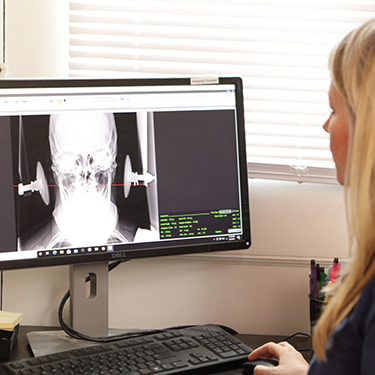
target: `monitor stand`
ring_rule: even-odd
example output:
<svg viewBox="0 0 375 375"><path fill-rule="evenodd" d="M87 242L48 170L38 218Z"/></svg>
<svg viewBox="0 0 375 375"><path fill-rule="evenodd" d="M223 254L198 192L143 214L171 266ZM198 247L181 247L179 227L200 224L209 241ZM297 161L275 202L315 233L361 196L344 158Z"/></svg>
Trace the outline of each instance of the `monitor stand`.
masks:
<svg viewBox="0 0 375 375"><path fill-rule="evenodd" d="M70 265L70 291L71 307L70 311L71 325L73 329L91 337L104 337L108 335L108 318L109 314L108 287L108 262L102 262L100 263L94 263ZM89 277L89 281L85 282L87 277Z"/></svg>
<svg viewBox="0 0 375 375"><path fill-rule="evenodd" d="M75 330L93 337L103 337L119 333L117 330L109 332L108 327L108 307L109 303L108 298L108 262L102 262L100 263L79 264L70 266L70 309L71 327ZM96 344L95 342L74 339L62 330L60 331L45 331L31 332L26 334L34 356L42 355L89 346ZM86 276L90 276L90 281L86 282Z"/></svg>

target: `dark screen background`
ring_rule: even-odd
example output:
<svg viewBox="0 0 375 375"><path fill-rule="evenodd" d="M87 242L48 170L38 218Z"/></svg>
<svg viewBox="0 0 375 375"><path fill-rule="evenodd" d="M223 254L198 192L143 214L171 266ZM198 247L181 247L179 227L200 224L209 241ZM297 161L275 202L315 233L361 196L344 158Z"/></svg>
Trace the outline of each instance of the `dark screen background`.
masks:
<svg viewBox="0 0 375 375"><path fill-rule="evenodd" d="M159 214L205 212L220 209L239 207L238 179L235 122L235 112L231 110L205 111L158 112L154 114L157 175L159 206Z"/></svg>
<svg viewBox="0 0 375 375"><path fill-rule="evenodd" d="M13 183L12 158L11 144L10 121L10 117L0 117L0 169L1 173L0 184L0 195L1 199L0 220L1 235L0 240L0 252L15 251L17 243L16 238L15 216L15 212L13 190L14 190Z"/></svg>

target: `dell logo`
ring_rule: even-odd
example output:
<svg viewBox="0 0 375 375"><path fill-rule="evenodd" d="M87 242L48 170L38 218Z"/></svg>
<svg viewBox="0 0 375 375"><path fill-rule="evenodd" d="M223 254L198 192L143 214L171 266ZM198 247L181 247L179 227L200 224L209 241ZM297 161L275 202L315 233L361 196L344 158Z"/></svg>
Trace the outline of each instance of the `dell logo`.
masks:
<svg viewBox="0 0 375 375"><path fill-rule="evenodd" d="M126 253L124 252L114 252L116 253L112 253L112 259L122 259L127 258Z"/></svg>

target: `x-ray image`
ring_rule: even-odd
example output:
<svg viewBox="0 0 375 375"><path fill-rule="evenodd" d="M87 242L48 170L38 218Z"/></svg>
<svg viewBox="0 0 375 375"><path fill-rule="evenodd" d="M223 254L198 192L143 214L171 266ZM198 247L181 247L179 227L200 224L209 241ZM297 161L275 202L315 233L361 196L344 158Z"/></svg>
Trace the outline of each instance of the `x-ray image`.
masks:
<svg viewBox="0 0 375 375"><path fill-rule="evenodd" d="M121 243L158 240L158 211L156 193L155 155L153 141L153 117L151 113L120 113L69 112L40 116L11 117L13 153L18 152L18 165L14 167L15 184L18 190L15 203L17 208L18 224L17 233L19 250L52 249L58 248L96 246Z"/></svg>

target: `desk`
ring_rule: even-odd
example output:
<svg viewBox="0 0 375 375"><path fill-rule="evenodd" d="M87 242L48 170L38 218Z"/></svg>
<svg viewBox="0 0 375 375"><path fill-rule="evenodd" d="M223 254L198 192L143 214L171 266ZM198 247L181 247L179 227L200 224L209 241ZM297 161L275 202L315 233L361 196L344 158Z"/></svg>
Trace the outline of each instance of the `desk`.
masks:
<svg viewBox="0 0 375 375"><path fill-rule="evenodd" d="M32 353L29 347L26 335L28 332L35 331L40 331L57 330L60 328L54 327L28 326L20 326L19 334L9 358L9 361L32 357ZM269 341L279 342L285 338L285 336L263 335L242 334L238 334L237 337L242 341L251 347L255 348ZM288 341L298 349L310 347L310 340L305 337L296 337ZM243 374L239 368L231 371L220 372L221 375ZM3 363L7 361L0 361L0 375L10 375L7 371L3 369ZM306 359L309 360L311 353L309 352L303 352Z"/></svg>

